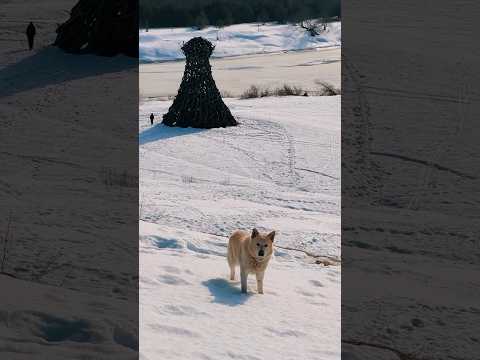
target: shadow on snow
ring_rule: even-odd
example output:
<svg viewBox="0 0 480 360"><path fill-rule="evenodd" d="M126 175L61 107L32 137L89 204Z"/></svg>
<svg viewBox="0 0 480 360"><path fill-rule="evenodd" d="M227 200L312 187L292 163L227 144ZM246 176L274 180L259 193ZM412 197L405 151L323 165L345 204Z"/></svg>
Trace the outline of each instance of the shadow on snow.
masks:
<svg viewBox="0 0 480 360"><path fill-rule="evenodd" d="M162 124L158 124L144 131L139 134L139 144L142 145L159 140L163 140L174 137L192 134L200 132L206 129L190 128L186 128L172 127L166 126Z"/></svg>
<svg viewBox="0 0 480 360"><path fill-rule="evenodd" d="M214 278L201 283L206 286L214 297L213 302L222 304L230 306L235 306L240 305L246 302L251 295L242 293L239 287L230 282L225 279L219 278Z"/></svg>
<svg viewBox="0 0 480 360"><path fill-rule="evenodd" d="M0 70L0 97L9 96L19 92L35 89L83 78L128 70L134 70L138 68L138 59L130 58L125 56L105 57L87 54L79 55L69 54L54 46L48 46L29 56ZM132 76L132 81L136 80L136 76Z"/></svg>

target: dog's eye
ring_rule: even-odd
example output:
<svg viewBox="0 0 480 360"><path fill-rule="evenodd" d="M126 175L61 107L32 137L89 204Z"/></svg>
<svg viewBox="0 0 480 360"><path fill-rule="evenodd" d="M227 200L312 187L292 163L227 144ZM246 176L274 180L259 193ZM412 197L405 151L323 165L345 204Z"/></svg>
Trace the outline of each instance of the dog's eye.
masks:
<svg viewBox="0 0 480 360"><path fill-rule="evenodd" d="M260 246L260 243L257 243L257 246Z"/></svg>

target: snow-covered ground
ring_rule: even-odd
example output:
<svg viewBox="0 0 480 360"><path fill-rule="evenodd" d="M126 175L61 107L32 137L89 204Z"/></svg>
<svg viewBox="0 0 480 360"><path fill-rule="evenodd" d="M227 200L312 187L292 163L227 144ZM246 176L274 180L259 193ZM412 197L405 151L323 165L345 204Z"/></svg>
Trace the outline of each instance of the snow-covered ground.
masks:
<svg viewBox="0 0 480 360"><path fill-rule="evenodd" d="M299 26L287 24L283 25L271 23L260 25L255 23L233 25L219 29L211 26L201 30L190 28L172 28L143 30L140 31L140 62L164 61L184 59L184 56L180 48L183 43L196 36L201 36L213 42L216 46L212 57L225 57L252 54L300 50L325 47L339 47L341 43L341 22L329 23L326 30L321 35L313 37Z"/></svg>
<svg viewBox="0 0 480 360"><path fill-rule="evenodd" d="M128 360L138 358L137 270L137 187L105 186L105 165L120 173L126 171L126 155L134 165L137 156L136 137L137 101L132 89L136 89L138 61L124 57L107 58L88 55L76 56L49 45L55 40L57 23L65 22L77 0L2 1L0 7L0 160L2 167L0 174L0 240L2 251L2 262L0 278L0 358L9 360L32 359L64 360L97 359ZM38 28L34 50L29 52L24 30L31 19ZM11 223L7 244L5 240L9 219ZM86 151L86 140L91 145ZM104 118L107 112L112 119Z"/></svg>
<svg viewBox="0 0 480 360"><path fill-rule="evenodd" d="M212 71L217 86L222 93L237 97L252 85L273 88L287 84L299 86L308 91L319 89L315 81L325 81L332 84L337 88L341 88L341 48L318 48L317 49L285 53L260 54L211 59ZM159 63L140 64L140 94L142 98L164 98L176 95L182 78L185 64L183 61L170 61Z"/></svg>
<svg viewBox="0 0 480 360"><path fill-rule="evenodd" d="M140 358L153 360L158 358L179 359L340 359L340 265L324 266L316 263L314 255L340 259L340 97L288 97L245 100L227 99L226 103L240 123L237 127L207 130L167 128L159 124L150 127L148 116L151 112L156 113L158 122L171 105L171 101L149 101L142 104L139 112L140 173ZM225 255L228 235L236 228L249 229L277 230L275 256L266 272L264 296L257 294L254 279L250 278L248 295L241 295L238 281L229 281Z"/></svg>

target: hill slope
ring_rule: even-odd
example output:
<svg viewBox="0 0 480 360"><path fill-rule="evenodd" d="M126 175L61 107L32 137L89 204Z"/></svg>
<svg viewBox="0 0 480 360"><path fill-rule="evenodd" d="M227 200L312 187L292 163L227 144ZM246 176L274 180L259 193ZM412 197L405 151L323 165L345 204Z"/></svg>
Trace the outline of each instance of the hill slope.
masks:
<svg viewBox="0 0 480 360"><path fill-rule="evenodd" d="M151 29L147 32L140 30L140 62L167 61L185 58L180 49L183 43L194 37L201 36L213 42L216 46L212 57L224 57L262 53L270 53L284 51L291 51L327 47L339 47L341 43L341 22L329 23L327 30L319 36L312 37L303 29L295 25L281 25L270 23L265 25L251 24L238 24L219 29L215 27L210 27L200 30L189 28L177 28Z"/></svg>

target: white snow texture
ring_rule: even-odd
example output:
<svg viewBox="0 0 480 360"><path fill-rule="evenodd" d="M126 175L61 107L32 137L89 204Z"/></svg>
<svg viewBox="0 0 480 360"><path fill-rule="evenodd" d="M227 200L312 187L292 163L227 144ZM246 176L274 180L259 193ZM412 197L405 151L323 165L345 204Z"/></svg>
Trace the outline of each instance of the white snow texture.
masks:
<svg viewBox="0 0 480 360"><path fill-rule="evenodd" d="M210 27L200 30L189 28L173 28L142 30L140 32L140 61L147 62L176 60L185 58L181 50L182 43L194 37L201 36L213 42L216 46L212 57L223 57L300 50L329 47L339 47L341 43L341 22L329 23L326 30L321 35L312 37L307 31L296 25L268 23L264 25L253 24L241 24L233 25L219 29L215 27Z"/></svg>
<svg viewBox="0 0 480 360"><path fill-rule="evenodd" d="M236 127L206 130L169 128L159 124L150 127L148 116L153 112L158 123L172 101L149 101L141 104L139 129L140 158L140 350L142 359L340 359L340 267L315 264L316 259L301 252L277 248L265 276L264 295L257 294L254 275L249 277L249 294L241 294L238 278L230 282L226 257L227 236L234 230L258 227L261 231L277 230L276 245L307 251L311 255L340 256L340 96L327 97L275 97L249 100L227 99L226 103L241 125Z"/></svg>

